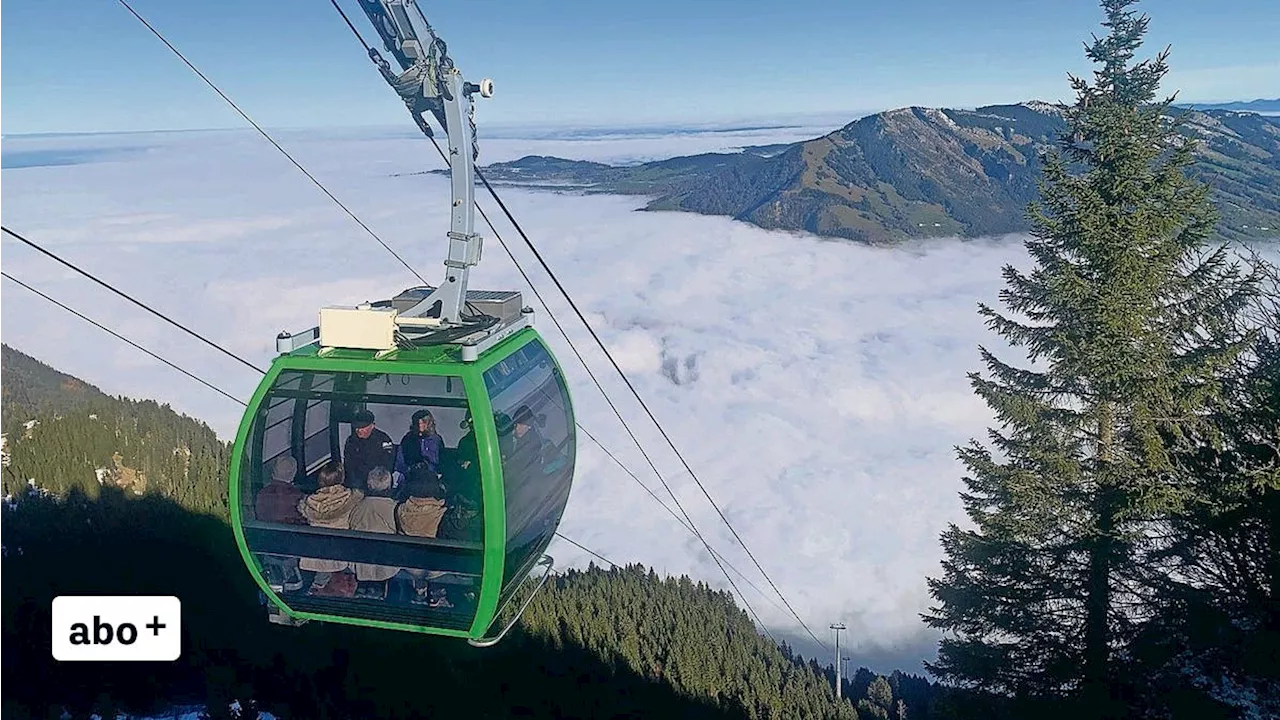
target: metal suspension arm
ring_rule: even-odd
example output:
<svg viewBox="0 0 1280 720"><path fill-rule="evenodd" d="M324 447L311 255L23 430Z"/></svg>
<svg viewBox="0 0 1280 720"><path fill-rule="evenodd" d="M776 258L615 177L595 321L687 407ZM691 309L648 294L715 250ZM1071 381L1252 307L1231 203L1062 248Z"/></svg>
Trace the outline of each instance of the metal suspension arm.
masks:
<svg viewBox="0 0 1280 720"><path fill-rule="evenodd" d="M474 162L478 155L471 97L477 92L484 98L492 95L493 82L487 79L478 84L466 82L449 57L445 44L434 32L414 0L359 0L360 5L381 37L385 46L403 70L398 75L376 49L368 48L369 55L385 79L401 97L418 127L429 137L434 136L424 114L430 112L446 131L448 137L452 200L449 245L444 282L418 304L401 314L409 316L436 316L445 325L464 324L465 299L470 270L481 260L482 238L474 232L475 203L474 192L475 175Z"/></svg>

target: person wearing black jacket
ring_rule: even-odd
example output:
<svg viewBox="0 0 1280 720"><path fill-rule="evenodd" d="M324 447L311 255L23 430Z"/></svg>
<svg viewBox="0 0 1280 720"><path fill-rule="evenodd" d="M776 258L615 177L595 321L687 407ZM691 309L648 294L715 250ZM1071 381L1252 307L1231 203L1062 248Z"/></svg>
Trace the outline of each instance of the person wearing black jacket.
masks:
<svg viewBox="0 0 1280 720"><path fill-rule="evenodd" d="M390 470L395 467L395 447L391 438L384 432L376 428L374 414L366 409L356 413L352 423L353 431L344 444L344 464L346 468L346 484L348 488L366 490L368 474L373 468L380 467Z"/></svg>

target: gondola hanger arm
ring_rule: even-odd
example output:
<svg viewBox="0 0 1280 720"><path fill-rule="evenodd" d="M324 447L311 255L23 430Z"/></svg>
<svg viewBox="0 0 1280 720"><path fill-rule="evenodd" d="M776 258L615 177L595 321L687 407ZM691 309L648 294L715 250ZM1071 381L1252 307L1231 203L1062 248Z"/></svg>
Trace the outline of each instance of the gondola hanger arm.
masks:
<svg viewBox="0 0 1280 720"><path fill-rule="evenodd" d="M473 96L492 97L493 81L486 79L477 84L466 81L449 56L444 41L436 34L415 0L358 0L360 6L380 36L383 46L401 68L398 73L376 48L366 46L369 56L383 77L402 99L415 123L428 138L434 135L426 116L429 112L445 130L448 138L451 179L451 219L444 281L420 302L400 315L436 317L446 326L465 324L466 294L470 271L481 259L482 237L475 232L475 159L479 156L475 135Z"/></svg>

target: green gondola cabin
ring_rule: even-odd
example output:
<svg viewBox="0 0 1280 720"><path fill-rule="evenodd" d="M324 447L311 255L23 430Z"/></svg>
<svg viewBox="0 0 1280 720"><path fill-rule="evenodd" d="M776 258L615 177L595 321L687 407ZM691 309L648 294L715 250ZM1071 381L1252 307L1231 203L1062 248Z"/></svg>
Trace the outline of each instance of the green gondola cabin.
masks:
<svg viewBox="0 0 1280 720"><path fill-rule="evenodd" d="M448 132L451 199L445 274L440 286L411 288L386 302L321 309L319 325L302 334L280 333L277 356L248 404L234 446L229 489L233 530L243 558L268 603L271 620L285 624L317 620L466 638L473 645L488 646L502 639L549 575L553 560L543 554L555 533L568 500L575 464L575 422L563 372L535 329L519 293L468 291L469 272L480 262L483 238L475 232L476 149L472 97L491 97L493 81L466 82L417 5L396 0L361 0L360 4L402 72L396 73L376 49L365 46L371 60L404 101L418 127L430 138L429 114Z"/></svg>
<svg viewBox="0 0 1280 720"><path fill-rule="evenodd" d="M518 306L519 323L510 321L519 294L468 292L469 306L506 307L505 330L476 345L445 343L382 350L336 347L325 344L326 315L298 349L293 335L280 338L281 351L250 401L237 436L230 480L233 528L245 562L281 621L319 620L464 637L481 646L497 640L507 628L490 631L502 608L519 608L519 589L529 578L550 570L550 559L543 556L564 512L573 478L575 445L573 409L560 367ZM393 476L391 488L371 488L366 478L345 473L339 491L345 500L358 505L360 496L390 498L399 518L404 503L444 504L444 514L432 538L406 527L351 529L352 521L325 524L300 512L282 516L260 497L281 487L290 505L304 503L321 489L323 469L341 461L350 437L369 420L392 441L376 465ZM423 471L405 471L403 441L416 442L415 425L429 411L440 447L426 474L438 481L430 503L411 492ZM353 314L395 316L394 308L326 308L330 315L341 310L337 332L350 332ZM412 289L395 301L412 305Z"/></svg>

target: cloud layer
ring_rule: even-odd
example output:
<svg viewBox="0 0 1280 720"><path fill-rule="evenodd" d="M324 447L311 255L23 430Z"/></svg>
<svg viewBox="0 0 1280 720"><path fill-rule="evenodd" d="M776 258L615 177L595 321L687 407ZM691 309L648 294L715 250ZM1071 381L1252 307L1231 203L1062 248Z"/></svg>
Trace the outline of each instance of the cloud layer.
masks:
<svg viewBox="0 0 1280 720"><path fill-rule="evenodd" d="M1018 239L932 242L884 250L759 229L722 218L634 211L644 199L536 194L507 189L506 201L739 533L813 631L826 641L830 622L848 623L850 652L879 665L915 670L936 642L917 618L928 602L924 576L937 573L939 531L963 518L957 496L962 474L951 448L983 433L990 413L970 392L964 372L978 368L977 344L1004 350L975 314L975 302L996 303L1003 263L1027 264ZM243 133L218 132L105 137L7 139L5 148L21 150L25 167L3 171L5 223L262 366L270 362L276 332L312 327L318 307L387 297L417 280L259 138ZM438 281L445 249L448 187L444 177L389 177L393 173L439 167L432 148L419 140L312 133L283 139L309 169L432 282ZM6 282L2 312L5 342L112 392L156 399L209 422L224 438L233 435L241 408ZM639 562L728 588L701 545L585 437L563 532L615 562ZM3 245L5 270L243 398L250 395L259 377L8 238ZM770 589L546 279L505 219L497 225L705 535L756 587ZM571 379L579 421L670 505L670 499L488 230L484 262L473 275L475 288L520 288ZM486 162L537 153L616 162L787 140L806 129L744 133L690 133L675 138L495 139L484 145ZM818 652L787 612L734 576L767 625L811 654ZM559 565L586 565L591 556L559 540L551 549ZM78 164L31 162L38 152L82 158Z"/></svg>

